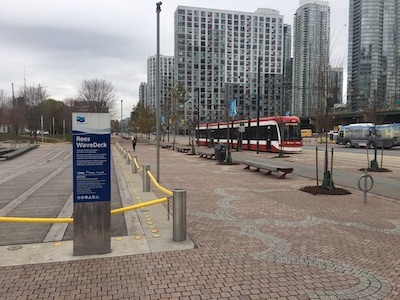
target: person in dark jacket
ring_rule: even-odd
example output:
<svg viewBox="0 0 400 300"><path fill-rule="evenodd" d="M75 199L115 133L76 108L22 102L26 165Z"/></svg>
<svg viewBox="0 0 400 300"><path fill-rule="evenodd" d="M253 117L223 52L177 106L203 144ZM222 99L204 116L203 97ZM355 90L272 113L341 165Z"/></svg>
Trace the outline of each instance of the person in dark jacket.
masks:
<svg viewBox="0 0 400 300"><path fill-rule="evenodd" d="M132 137L132 143L133 151L135 151L137 141L136 137Z"/></svg>

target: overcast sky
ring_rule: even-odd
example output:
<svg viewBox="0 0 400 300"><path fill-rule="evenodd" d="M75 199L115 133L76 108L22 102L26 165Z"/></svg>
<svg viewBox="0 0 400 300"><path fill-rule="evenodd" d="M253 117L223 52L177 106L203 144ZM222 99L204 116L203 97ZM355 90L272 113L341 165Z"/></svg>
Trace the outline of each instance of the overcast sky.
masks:
<svg viewBox="0 0 400 300"><path fill-rule="evenodd" d="M138 100L138 90L140 83L147 81L146 66L148 57L156 54L156 1L124 0L0 0L0 89L5 90L8 95L12 95L11 84L14 83L16 88L23 86L25 77L27 85L40 85L45 87L51 98L58 100L75 97L83 79L106 79L114 84L119 100L123 99L123 110L125 118ZM160 55L173 55L174 13L178 5L202 7L220 9L253 12L260 7L271 8L279 11L284 17L284 22L292 25L294 14L299 5L299 0L178 0L162 0L160 19ZM331 60L334 66L347 67L348 0L333 0L329 2L331 9ZM120 115L120 101L116 108Z"/></svg>

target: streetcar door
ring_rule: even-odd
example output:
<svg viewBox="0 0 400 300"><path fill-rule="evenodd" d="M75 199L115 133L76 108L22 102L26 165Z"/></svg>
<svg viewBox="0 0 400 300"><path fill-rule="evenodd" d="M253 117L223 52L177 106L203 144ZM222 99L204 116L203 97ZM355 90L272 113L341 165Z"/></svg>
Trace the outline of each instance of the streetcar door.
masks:
<svg viewBox="0 0 400 300"><path fill-rule="evenodd" d="M268 125L266 128L266 149L267 151L271 151L271 142L273 135L274 126L272 126Z"/></svg>

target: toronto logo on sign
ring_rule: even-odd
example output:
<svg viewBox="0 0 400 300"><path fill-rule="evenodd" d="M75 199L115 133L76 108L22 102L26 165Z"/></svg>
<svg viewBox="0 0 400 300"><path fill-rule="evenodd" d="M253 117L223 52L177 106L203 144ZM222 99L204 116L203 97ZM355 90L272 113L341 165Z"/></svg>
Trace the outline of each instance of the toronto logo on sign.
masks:
<svg viewBox="0 0 400 300"><path fill-rule="evenodd" d="M77 122L81 123L85 122L85 117L81 116L77 116L76 119Z"/></svg>

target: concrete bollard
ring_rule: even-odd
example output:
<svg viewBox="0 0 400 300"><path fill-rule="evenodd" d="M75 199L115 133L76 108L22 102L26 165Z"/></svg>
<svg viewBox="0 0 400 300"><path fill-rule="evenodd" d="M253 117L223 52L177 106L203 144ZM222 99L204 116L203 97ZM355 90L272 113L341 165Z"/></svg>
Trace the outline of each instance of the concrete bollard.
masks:
<svg viewBox="0 0 400 300"><path fill-rule="evenodd" d="M143 165L143 171L142 175L143 181L143 192L150 192L150 178L147 173L147 171L150 171L150 166L148 163L147 165Z"/></svg>
<svg viewBox="0 0 400 300"><path fill-rule="evenodd" d="M138 172L137 167L135 161L137 158L137 156L135 155L133 156L132 157L132 174L137 174L137 170Z"/></svg>
<svg viewBox="0 0 400 300"><path fill-rule="evenodd" d="M129 165L130 163L130 151L127 151L126 160L126 164Z"/></svg>
<svg viewBox="0 0 400 300"><path fill-rule="evenodd" d="M173 192L173 241L178 242L186 240L186 203L186 190L182 189L174 189Z"/></svg>

